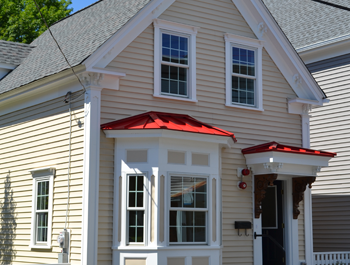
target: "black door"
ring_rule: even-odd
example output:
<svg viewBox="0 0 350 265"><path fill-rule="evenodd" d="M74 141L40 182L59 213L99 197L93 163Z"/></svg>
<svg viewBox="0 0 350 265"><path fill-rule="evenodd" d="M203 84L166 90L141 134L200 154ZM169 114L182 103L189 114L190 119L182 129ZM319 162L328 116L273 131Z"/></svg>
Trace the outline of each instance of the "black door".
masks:
<svg viewBox="0 0 350 265"><path fill-rule="evenodd" d="M263 249L263 265L285 265L284 237L283 204L283 196L282 181L277 181L276 179L273 186L268 187L265 197L262 202L262 234L264 235L262 239Z"/></svg>

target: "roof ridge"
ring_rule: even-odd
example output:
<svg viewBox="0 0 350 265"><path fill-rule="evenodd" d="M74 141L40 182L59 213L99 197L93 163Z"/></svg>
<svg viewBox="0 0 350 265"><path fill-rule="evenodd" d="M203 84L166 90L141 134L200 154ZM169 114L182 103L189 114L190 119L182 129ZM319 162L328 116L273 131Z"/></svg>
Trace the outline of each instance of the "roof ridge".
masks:
<svg viewBox="0 0 350 265"><path fill-rule="evenodd" d="M0 40L0 42L2 42L16 45L25 46L29 47L34 48L37 46L29 44L18 42L16 42L4 40Z"/></svg>

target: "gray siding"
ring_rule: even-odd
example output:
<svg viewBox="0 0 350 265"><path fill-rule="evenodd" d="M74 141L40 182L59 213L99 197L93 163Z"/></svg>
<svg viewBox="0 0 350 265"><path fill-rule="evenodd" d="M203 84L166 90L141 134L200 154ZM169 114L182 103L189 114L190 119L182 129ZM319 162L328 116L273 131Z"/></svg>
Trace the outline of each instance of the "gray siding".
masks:
<svg viewBox="0 0 350 265"><path fill-rule="evenodd" d="M350 247L350 141L350 54L345 55L321 61L308 65L309 69L323 90L324 90L331 102L322 107L312 109L311 128L311 148L336 152L338 155L330 161L330 166L322 170L319 174L313 189L313 217L314 239L314 251L318 252L325 251L349 251Z"/></svg>

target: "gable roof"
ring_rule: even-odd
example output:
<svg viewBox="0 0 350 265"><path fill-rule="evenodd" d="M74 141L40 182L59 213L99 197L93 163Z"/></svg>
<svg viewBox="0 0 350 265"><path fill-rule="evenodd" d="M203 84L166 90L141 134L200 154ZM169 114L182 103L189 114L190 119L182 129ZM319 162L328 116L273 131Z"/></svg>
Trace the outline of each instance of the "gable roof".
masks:
<svg viewBox="0 0 350 265"><path fill-rule="evenodd" d="M316 47L325 41L329 44L333 43L345 38L350 38L349 30L350 18L350 12L327 4L328 3L344 6L346 8L350 8L350 0L327 0L320 2L309 0L263 0L264 3L287 36L295 48L299 52Z"/></svg>
<svg viewBox="0 0 350 265"><path fill-rule="evenodd" d="M232 138L236 143L237 141L233 133L227 131L204 123L197 120L188 115L184 114L178 114L159 112L150 111L142 114L111 122L101 125L101 130L147 130L151 129L154 130L160 129L180 131L185 132L205 134L221 136L227 136Z"/></svg>
<svg viewBox="0 0 350 265"><path fill-rule="evenodd" d="M276 142L271 142L267 143L251 147L243 149L242 152L244 154L250 154L268 152L274 151L275 152L280 152L291 153L309 155L323 156L330 157L335 157L336 153L321 151L310 149L303 148L299 147L291 146L280 144Z"/></svg>
<svg viewBox="0 0 350 265"><path fill-rule="evenodd" d="M80 64L95 51L152 0L101 0L80 11L73 14L51 26L50 28L52 32L72 66L76 66ZM37 46L19 66L0 81L0 94L1 94L40 79L62 71L69 68L66 62L47 30L30 45Z"/></svg>
<svg viewBox="0 0 350 265"><path fill-rule="evenodd" d="M0 40L0 63L4 63L13 65L17 66L18 65L27 57L34 47L34 46L26 44L13 42L8 41Z"/></svg>

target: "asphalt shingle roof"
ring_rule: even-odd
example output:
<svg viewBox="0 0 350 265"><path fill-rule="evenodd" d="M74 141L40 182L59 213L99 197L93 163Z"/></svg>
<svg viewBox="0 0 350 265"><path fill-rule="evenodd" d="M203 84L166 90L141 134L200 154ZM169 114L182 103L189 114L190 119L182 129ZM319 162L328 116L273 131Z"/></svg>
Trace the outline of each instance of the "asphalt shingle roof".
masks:
<svg viewBox="0 0 350 265"><path fill-rule="evenodd" d="M103 44L144 7L152 0L102 0L58 22L51 27L52 32L72 66L76 66L80 64ZM36 46L29 55L17 68L0 81L0 94L4 93L32 82L59 72L69 68L66 62L48 31L47 31L30 44Z"/></svg>
<svg viewBox="0 0 350 265"><path fill-rule="evenodd" d="M0 63L2 63L11 64L16 66L20 64L21 63L23 59L25 59L35 46L19 43L1 40L0 41Z"/></svg>
<svg viewBox="0 0 350 265"><path fill-rule="evenodd" d="M350 34L349 28L350 24L350 11L345 10L312 0L262 0L265 4L294 47L299 50L308 46L328 40L334 39L346 35ZM324 0L322 1L350 8L350 0Z"/></svg>

